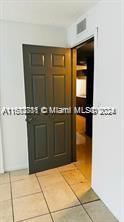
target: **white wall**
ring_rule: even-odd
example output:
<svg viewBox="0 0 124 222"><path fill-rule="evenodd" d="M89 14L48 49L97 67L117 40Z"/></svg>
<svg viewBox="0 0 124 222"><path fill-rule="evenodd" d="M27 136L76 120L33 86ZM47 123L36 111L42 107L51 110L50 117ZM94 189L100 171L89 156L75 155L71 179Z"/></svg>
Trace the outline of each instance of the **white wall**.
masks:
<svg viewBox="0 0 124 222"><path fill-rule="evenodd" d="M3 160L3 153L2 140L1 127L1 121L0 123L0 173L4 173Z"/></svg>
<svg viewBox="0 0 124 222"><path fill-rule="evenodd" d="M1 81L0 85L1 89L1 106L8 106L12 107L19 106L25 106L24 80L23 68L22 43L28 44L58 46L66 46L67 41L66 37L66 33L65 29L61 28L27 24L21 23L12 22L8 22L0 21L1 29L1 39L0 44L1 42L0 50L2 50L1 57L2 72L1 73ZM13 117L8 116L8 117L4 116L2 119L3 145L5 170L12 170L26 168L28 167L28 157L27 136L27 132L25 118L20 116Z"/></svg>
<svg viewBox="0 0 124 222"><path fill-rule="evenodd" d="M81 18L69 28L68 35L68 45L73 46L83 40L94 32L96 26L99 26L99 35L97 53L97 71L94 78L94 105L96 106L100 103L104 106L112 106L117 107L119 112L117 116L105 118L98 116L94 117L93 134L93 173L92 184L94 189L117 218L122 222L124 221L124 214L122 219L121 216L121 211L123 211L120 200L122 195L121 191L122 177L121 173L123 173L121 165L122 161L121 154L123 153L122 148L123 147L121 135L123 135L121 131L121 95L122 91L121 90L122 83L120 59L121 61L121 57L120 51L121 49L121 42L120 38L121 34L120 19L120 4L109 1L109 3L104 3L102 2L86 14L87 20L87 30L82 34L77 37L76 34L76 24ZM1 89L1 106L25 106L25 101L22 52L22 43L40 45L67 46L66 33L64 29L25 24L23 23L1 22L1 44L0 48L2 53L1 62L2 69L0 85ZM28 167L28 157L27 138L26 125L24 117L2 117L2 131L3 135L2 142L4 153L5 170L19 169Z"/></svg>
<svg viewBox="0 0 124 222"><path fill-rule="evenodd" d="M123 42L124 38L124 1L123 1L121 9L122 9L122 28L123 26L121 38L122 43L121 54L121 63L122 79L122 84L121 82L122 88L122 92L124 96L124 85L123 86L124 80L124 74L123 76L124 72L124 40ZM120 221L124 221L124 209L123 211L124 207L124 174L123 172L122 179L121 187L122 193L122 199L121 203L122 205L121 209L122 213L122 220ZM124 143L124 115L122 115L122 119L121 123L122 127L122 133L121 135L123 139L122 142L122 146ZM124 149L123 148L121 154L122 156L122 160L121 158L122 165L122 169L124 169ZM122 98L122 113L124 113L124 97L123 95Z"/></svg>
<svg viewBox="0 0 124 222"><path fill-rule="evenodd" d="M121 84L122 92L122 115L121 124L122 128L121 133L122 131L121 135L122 139L122 147L123 147L121 152L121 156L122 168L123 170L124 168L124 145L123 145L124 143L124 114L123 116L124 112L124 1L122 1L121 13L122 17L122 25L123 29L122 27L121 40L122 44L121 51L121 64L122 80ZM121 222L124 221L124 173L122 169L122 179L121 185L122 197L121 205L122 205L121 209L122 213Z"/></svg>
<svg viewBox="0 0 124 222"><path fill-rule="evenodd" d="M4 165L3 160L3 152L2 137L2 127L1 118L1 114L0 116L0 173L4 173L4 168L3 163ZM1 86L0 88L0 112L1 110ZM1 83L1 78L2 68L0 64L0 81ZM0 50L0 62L2 59L2 50ZM0 43L2 43L1 39L2 40L1 38L0 38Z"/></svg>
<svg viewBox="0 0 124 222"><path fill-rule="evenodd" d="M93 34L97 26L99 30L98 37L98 46L95 45L96 54L95 55L95 62L96 66L94 80L94 106L98 106L98 105L114 107L118 109L118 113L116 116L110 117L95 116L93 123L93 163L92 186L96 192L101 198L113 213L121 222L124 221L124 217L121 216L122 207L121 203L122 193L121 187L122 181L122 174L124 174L124 170L122 168L122 164L121 160L122 150L124 147L122 143L121 125L122 117L122 97L122 92L121 57L121 33L121 4L113 1L102 1L85 15L80 18L69 28L68 33L68 42L71 47L77 44L82 41L89 36ZM87 30L82 34L76 35L76 24L85 17L87 18Z"/></svg>

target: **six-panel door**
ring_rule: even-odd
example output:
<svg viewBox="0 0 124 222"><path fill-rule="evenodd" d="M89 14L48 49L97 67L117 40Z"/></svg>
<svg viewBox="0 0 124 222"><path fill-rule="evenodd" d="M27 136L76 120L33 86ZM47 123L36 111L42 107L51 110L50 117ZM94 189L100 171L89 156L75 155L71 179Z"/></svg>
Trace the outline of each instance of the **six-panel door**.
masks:
<svg viewBox="0 0 124 222"><path fill-rule="evenodd" d="M61 48L53 47L47 47L27 45L23 45L24 65L25 90L26 102L26 106L43 107L67 107L71 106L71 54L70 49ZM71 162L71 114L41 114L39 115L33 115L27 116L28 143L29 163L29 169L30 173L36 172L56 167Z"/></svg>

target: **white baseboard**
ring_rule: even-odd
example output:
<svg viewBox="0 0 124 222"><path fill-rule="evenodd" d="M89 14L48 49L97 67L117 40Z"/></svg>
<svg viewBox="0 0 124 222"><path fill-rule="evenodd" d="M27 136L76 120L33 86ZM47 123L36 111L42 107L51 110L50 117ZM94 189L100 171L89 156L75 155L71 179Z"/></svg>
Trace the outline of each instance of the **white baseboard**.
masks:
<svg viewBox="0 0 124 222"><path fill-rule="evenodd" d="M4 169L1 169L0 172L0 174L4 174Z"/></svg>
<svg viewBox="0 0 124 222"><path fill-rule="evenodd" d="M11 167L12 166L8 167L5 167L5 171L8 172L9 171L13 171L26 169L30 168L26 165L19 165L15 166Z"/></svg>

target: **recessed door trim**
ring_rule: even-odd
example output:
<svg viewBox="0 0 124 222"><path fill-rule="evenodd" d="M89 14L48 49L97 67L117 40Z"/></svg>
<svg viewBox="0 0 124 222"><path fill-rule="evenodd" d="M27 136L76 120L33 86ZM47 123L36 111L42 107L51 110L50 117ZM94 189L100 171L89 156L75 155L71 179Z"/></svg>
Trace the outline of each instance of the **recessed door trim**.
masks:
<svg viewBox="0 0 124 222"><path fill-rule="evenodd" d="M76 56L76 50L75 48L80 45L93 38L94 38L94 80L95 80L95 76L97 75L98 63L98 31L99 31L98 27L96 27L93 33L89 35L88 35L84 38L75 44L74 43L71 47L72 51L72 105L73 107L76 106L76 70L75 66ZM75 161L76 159L76 117L74 113L72 115L72 149L72 160ZM92 156L94 156L94 124L95 124L94 120L95 116L93 116L93 127L92 146ZM96 104L95 97L95 81L94 81L93 92L93 106L97 105ZM92 163L92 168L91 177L93 180L93 160ZM92 182L93 184L93 181Z"/></svg>

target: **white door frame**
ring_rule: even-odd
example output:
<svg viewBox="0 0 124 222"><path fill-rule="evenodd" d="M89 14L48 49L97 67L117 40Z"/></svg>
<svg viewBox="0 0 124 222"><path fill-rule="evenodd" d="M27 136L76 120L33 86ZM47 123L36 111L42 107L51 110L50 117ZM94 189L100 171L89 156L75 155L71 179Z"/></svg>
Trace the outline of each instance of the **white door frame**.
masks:
<svg viewBox="0 0 124 222"><path fill-rule="evenodd" d="M87 32L87 36L86 34L84 38L82 35L82 39L81 39L75 43L71 45L71 48L73 48L81 44L82 44L88 40L92 38L94 38L94 79L96 75L97 77L96 73L98 72L98 27L96 27L95 30L92 31L88 33ZM93 127L92 131L93 129L92 145L92 168L91 177L92 177L91 179L92 183L91 181L91 185L93 188L94 180L94 154L95 150L94 149L94 121L95 115L93 115ZM95 107L97 103L97 101L95 101L95 93L96 95L95 88L96 88L95 86L95 82L94 80L93 95L93 106Z"/></svg>

